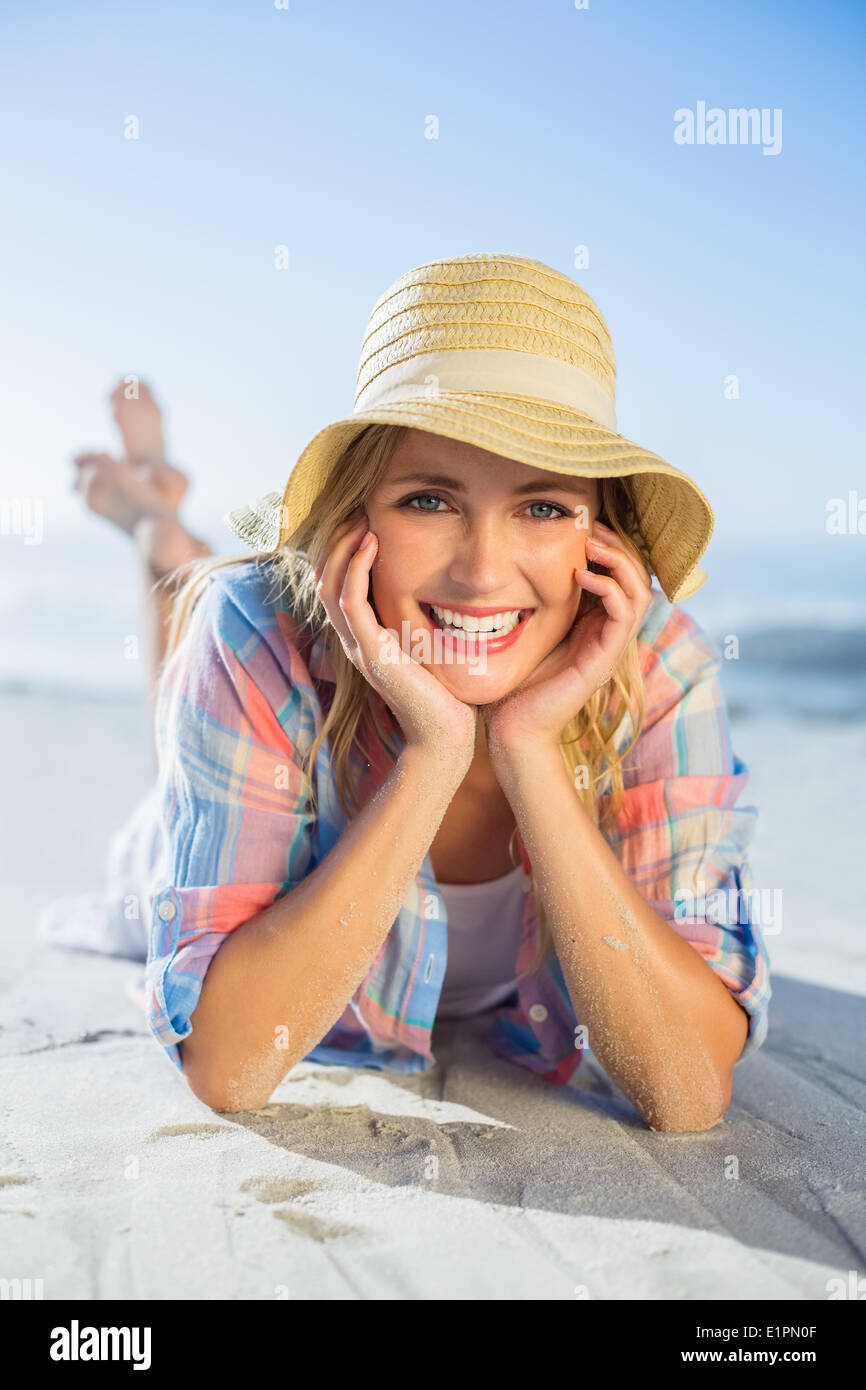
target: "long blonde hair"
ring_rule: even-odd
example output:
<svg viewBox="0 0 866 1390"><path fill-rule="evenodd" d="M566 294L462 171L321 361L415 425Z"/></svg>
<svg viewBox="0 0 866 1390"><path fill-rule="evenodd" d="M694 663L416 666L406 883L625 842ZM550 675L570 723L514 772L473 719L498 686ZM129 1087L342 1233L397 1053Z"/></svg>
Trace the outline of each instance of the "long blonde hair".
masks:
<svg viewBox="0 0 866 1390"><path fill-rule="evenodd" d="M302 763L312 806L316 810L315 786L312 773L320 746L331 738L331 767L341 804L348 818L359 812L359 781L350 756L353 748L362 752L361 768L372 751L396 759L401 743L399 725L388 707L346 655L316 590L314 570L327 552L333 530L369 497L384 475L394 449L405 432L405 427L374 423L361 432L340 455L308 516L281 547L230 558L194 560L173 575L175 594L165 661L183 638L191 613L215 570L237 564L267 565L274 584L271 598L288 596L291 616L311 638L322 631L336 670L336 684L322 727ZM611 679L592 695L563 730L560 747L575 793L603 834L616 824L623 794L622 759L636 743L644 718L644 693L635 638L630 641ZM600 515L638 560L648 565L648 554L640 541L632 499L626 479L600 479ZM536 958L521 976L538 970L553 952L553 942L536 879L531 875L540 933ZM593 606L599 600L584 589L580 605ZM620 744L631 720L631 735L625 747ZM516 867L514 848L515 828L508 848Z"/></svg>

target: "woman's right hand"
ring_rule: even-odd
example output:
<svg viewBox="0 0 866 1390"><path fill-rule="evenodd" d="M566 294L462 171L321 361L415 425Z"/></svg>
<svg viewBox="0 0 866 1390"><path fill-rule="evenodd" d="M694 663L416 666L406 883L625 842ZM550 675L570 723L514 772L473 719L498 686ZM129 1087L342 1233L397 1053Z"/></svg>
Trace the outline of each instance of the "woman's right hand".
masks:
<svg viewBox="0 0 866 1390"><path fill-rule="evenodd" d="M464 775L474 755L478 709L455 698L433 674L402 649L394 632L381 626L368 600L369 578L379 542L374 536L367 546L360 545L368 528L368 516L355 514L335 529L324 561L316 567L317 592L350 660L379 694L397 718L407 744L418 746L442 758L444 750L461 765Z"/></svg>

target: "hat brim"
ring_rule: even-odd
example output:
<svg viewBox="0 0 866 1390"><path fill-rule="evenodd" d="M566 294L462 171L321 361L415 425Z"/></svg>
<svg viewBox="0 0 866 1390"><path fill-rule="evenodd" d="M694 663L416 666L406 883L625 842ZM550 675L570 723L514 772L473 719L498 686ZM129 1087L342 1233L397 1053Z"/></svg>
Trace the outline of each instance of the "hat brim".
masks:
<svg viewBox="0 0 866 1390"><path fill-rule="evenodd" d="M369 424L384 423L420 429L454 439L544 470L591 478L628 477L643 540L654 572L669 601L677 602L698 592L708 577L698 564L712 536L714 518L709 502L694 481L657 455L575 411L529 396L441 391L424 397L389 402L328 425L309 442L297 461L282 492L274 490L225 515L226 523L234 534L256 552L272 552L285 544L308 514L342 452Z"/></svg>

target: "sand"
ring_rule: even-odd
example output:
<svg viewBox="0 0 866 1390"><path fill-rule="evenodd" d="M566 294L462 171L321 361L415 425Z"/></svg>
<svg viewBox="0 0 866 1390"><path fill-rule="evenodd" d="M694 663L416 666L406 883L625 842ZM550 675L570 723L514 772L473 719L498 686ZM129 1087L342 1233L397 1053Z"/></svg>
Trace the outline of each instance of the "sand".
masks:
<svg viewBox="0 0 866 1390"><path fill-rule="evenodd" d="M2 1092L4 1117L0 1170L4 1276L42 1277L46 1298L676 1298L825 1298L827 1279L862 1267L866 1233L862 1197L866 1083L858 1048L839 1037L863 1028L863 1000L782 981L773 1039L738 1071L734 1101L723 1124L700 1136L652 1134L588 1054L575 1087L551 1088L488 1053L478 1019L440 1024L437 1070L418 1078L301 1063L258 1112L220 1117L198 1103L117 997L130 968L120 961L71 956L43 962L6 998ZM86 989L104 1027L76 1038L72 1009L59 1017L68 988ZM33 1009L34 984L51 1011Z"/></svg>
<svg viewBox="0 0 866 1390"><path fill-rule="evenodd" d="M770 946L787 964L776 970L770 1034L763 1048L735 1070L733 1101L721 1125L698 1135L653 1133L588 1052L570 1087L551 1087L488 1050L485 1018L437 1024L437 1068L421 1077L300 1063L258 1112L219 1116L196 1100L149 1034L124 989L137 973L132 962L52 949L32 938L34 910L50 895L95 887L106 837L146 786L148 749L135 740L140 712L133 706L105 710L102 760L87 750L93 709L8 701L2 716L19 732L9 754L21 793L3 829L5 892L0 1090L0 1277L42 1278L45 1298L214 1299L826 1299L827 1280L866 1268L864 990L857 864L846 822L832 827L815 875L794 835L804 823L802 770L765 760L765 808L788 815L792 836L767 840L768 872L755 881L786 885L785 930ZM817 731L815 768L833 767L837 797L854 781L860 748L848 730ZM48 728L48 757L31 755Z"/></svg>

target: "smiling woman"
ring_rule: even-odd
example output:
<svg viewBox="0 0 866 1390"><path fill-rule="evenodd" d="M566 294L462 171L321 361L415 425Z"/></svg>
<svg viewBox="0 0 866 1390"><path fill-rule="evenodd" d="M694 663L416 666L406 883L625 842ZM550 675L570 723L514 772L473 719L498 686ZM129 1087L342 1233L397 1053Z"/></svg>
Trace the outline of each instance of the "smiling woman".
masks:
<svg viewBox="0 0 866 1390"><path fill-rule="evenodd" d="M479 890L458 907L460 938L447 985L492 1014L491 1045L549 1081L568 1082L587 1044L653 1128L706 1129L725 1113L735 1062L763 1041L770 985L759 929L747 921L725 926L675 915L682 892L746 883L754 810L736 806L747 772L731 752L715 650L675 602L704 582L697 564L713 525L707 502L691 479L614 432L612 347L598 308L571 279L527 258L471 256L420 267L390 288L375 307L361 357L355 415L320 432L297 461L287 485L229 516L255 556L199 564L178 596L158 700L161 824L167 854L153 882L147 1006L151 1029L198 1095L219 1110L257 1107L300 1058L418 1071L434 1064L432 1037L449 958L448 881ZM500 928L481 899L519 866ZM503 948L515 958L502 979Z"/></svg>

